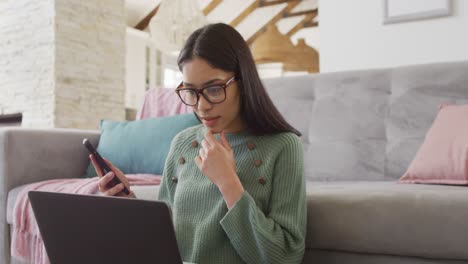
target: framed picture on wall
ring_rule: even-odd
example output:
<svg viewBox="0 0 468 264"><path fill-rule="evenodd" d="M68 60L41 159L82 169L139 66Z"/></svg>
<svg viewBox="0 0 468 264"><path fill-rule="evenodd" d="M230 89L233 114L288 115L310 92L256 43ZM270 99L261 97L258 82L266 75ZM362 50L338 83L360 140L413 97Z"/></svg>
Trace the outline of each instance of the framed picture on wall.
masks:
<svg viewBox="0 0 468 264"><path fill-rule="evenodd" d="M403 22L420 20L433 18L447 16L451 15L452 10L452 5L451 0L383 0L383 12L384 10L383 23L386 24L399 23Z"/></svg>

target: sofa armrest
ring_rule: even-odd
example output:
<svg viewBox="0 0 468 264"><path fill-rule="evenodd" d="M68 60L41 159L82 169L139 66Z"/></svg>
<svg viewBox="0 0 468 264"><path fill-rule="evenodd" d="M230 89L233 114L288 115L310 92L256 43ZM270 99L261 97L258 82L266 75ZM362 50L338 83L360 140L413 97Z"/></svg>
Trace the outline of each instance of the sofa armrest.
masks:
<svg viewBox="0 0 468 264"><path fill-rule="evenodd" d="M83 138L87 137L95 146L98 141L100 136L99 131L93 131L70 129L32 129L14 127L0 128L0 263L10 263L10 253L9 248L10 244L8 232L8 226L6 222L6 208L8 191L20 185L52 179L81 177L84 173L89 163L88 152L82 145Z"/></svg>
<svg viewBox="0 0 468 264"><path fill-rule="evenodd" d="M7 192L13 188L24 184L51 179L68 178L75 178L80 177L84 174L89 162L87 150L82 145L83 138L87 137L95 146L98 141L100 136L99 131L93 131L70 129L46 129L6 128L0 130L0 191Z"/></svg>

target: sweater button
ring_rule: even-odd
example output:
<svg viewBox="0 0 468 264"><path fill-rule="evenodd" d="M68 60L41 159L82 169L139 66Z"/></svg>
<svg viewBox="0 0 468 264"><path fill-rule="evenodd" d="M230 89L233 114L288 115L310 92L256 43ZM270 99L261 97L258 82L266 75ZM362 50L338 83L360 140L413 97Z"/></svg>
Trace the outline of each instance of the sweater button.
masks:
<svg viewBox="0 0 468 264"><path fill-rule="evenodd" d="M178 183L178 178L176 177L172 177L172 182L174 183Z"/></svg>
<svg viewBox="0 0 468 264"><path fill-rule="evenodd" d="M254 162L255 166L258 167L262 164L262 160L256 159Z"/></svg>
<svg viewBox="0 0 468 264"><path fill-rule="evenodd" d="M264 177L260 177L259 179L259 183L263 185L267 184L266 183L266 179Z"/></svg>
<svg viewBox="0 0 468 264"><path fill-rule="evenodd" d="M197 148L199 144L195 139L194 142L193 140L191 144L193 148Z"/></svg>
<svg viewBox="0 0 468 264"><path fill-rule="evenodd" d="M248 141L247 146L249 150L253 150L255 148L255 144L251 142L249 142Z"/></svg>
<svg viewBox="0 0 468 264"><path fill-rule="evenodd" d="M180 157L179 160L179 164L184 164L185 162L185 161L184 157Z"/></svg>

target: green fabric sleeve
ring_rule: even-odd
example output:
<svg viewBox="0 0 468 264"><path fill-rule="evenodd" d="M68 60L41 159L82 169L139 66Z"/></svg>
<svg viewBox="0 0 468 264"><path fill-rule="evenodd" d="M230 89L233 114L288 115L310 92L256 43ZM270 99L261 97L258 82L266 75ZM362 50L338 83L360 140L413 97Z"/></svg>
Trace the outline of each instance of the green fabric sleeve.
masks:
<svg viewBox="0 0 468 264"><path fill-rule="evenodd" d="M304 254L305 246L306 220L306 197L304 173L303 149L298 137L294 135L287 138L286 143L278 156L275 164L269 210L265 213L257 206L252 196L246 190L242 196L227 213L222 219L220 223L236 251L246 263L252 264L265 263L301 263Z"/></svg>
<svg viewBox="0 0 468 264"><path fill-rule="evenodd" d="M175 187L172 181L172 177L174 176L174 162L177 143L180 137L180 133L172 140L170 147L168 155L165 164L162 176L162 180L160 186L158 196L158 200L166 203L172 211L173 204L174 192L170 190Z"/></svg>

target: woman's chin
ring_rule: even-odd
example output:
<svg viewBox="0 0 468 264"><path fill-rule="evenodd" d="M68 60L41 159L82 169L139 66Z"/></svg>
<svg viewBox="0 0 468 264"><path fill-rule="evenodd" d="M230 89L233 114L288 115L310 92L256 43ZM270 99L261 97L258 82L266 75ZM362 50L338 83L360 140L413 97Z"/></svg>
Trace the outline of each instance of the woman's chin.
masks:
<svg viewBox="0 0 468 264"><path fill-rule="evenodd" d="M209 131L213 134L218 134L222 132L224 128L224 126L222 126L218 124L214 126L209 126L205 125L205 126L207 129Z"/></svg>
<svg viewBox="0 0 468 264"><path fill-rule="evenodd" d="M208 130L213 134L217 134L222 132L222 129L220 129L213 127L207 127Z"/></svg>

